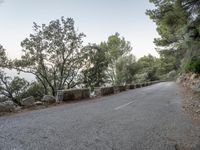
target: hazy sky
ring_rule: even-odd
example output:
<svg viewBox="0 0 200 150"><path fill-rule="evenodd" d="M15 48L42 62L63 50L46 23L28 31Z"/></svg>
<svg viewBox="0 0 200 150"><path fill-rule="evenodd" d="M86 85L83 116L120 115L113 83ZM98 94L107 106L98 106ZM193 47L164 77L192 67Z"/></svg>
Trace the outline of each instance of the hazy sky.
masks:
<svg viewBox="0 0 200 150"><path fill-rule="evenodd" d="M133 54L138 58L149 53L156 56L158 55L154 49L153 39L158 36L156 32L155 25L145 14L145 10L148 9L153 8L152 4L150 4L148 0L5 0L0 6L0 42L7 50L8 54L11 58L20 57L21 51L20 42L27 37L33 32L32 30L33 22L37 22L38 24L47 23L52 20L60 18L61 16L74 18L76 28L81 32L85 33L86 37L84 40L84 44L91 43L99 43L106 40L109 35L119 32L127 40L131 42L133 49Z"/></svg>

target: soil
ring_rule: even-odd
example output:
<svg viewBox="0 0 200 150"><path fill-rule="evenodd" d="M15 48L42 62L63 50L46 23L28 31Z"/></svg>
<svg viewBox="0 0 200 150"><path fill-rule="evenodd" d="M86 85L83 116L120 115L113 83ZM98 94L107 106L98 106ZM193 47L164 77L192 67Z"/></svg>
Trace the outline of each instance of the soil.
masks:
<svg viewBox="0 0 200 150"><path fill-rule="evenodd" d="M181 91L183 97L183 101L182 105L184 112L189 115L189 116L194 122L199 124L200 126L200 93L193 93L190 89L179 84Z"/></svg>

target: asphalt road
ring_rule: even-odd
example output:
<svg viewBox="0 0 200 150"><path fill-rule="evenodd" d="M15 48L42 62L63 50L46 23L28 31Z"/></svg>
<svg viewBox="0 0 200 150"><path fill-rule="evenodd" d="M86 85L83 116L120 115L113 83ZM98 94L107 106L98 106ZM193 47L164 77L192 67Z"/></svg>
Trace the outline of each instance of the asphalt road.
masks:
<svg viewBox="0 0 200 150"><path fill-rule="evenodd" d="M0 150L176 150L178 144L179 145L193 147L194 150L198 150L198 144L200 144L200 129L197 125L193 124L189 117L182 111L181 104L181 94L177 85L173 82L165 82L142 88L128 91L114 95L91 100L44 109L7 116L0 117Z"/></svg>

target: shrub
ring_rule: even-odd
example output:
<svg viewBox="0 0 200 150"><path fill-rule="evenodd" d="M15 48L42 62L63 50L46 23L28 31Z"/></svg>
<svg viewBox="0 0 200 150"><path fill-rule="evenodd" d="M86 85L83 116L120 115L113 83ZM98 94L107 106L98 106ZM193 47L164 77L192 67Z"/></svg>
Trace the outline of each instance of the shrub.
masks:
<svg viewBox="0 0 200 150"><path fill-rule="evenodd" d="M32 96L37 100L43 99L42 98L43 96L45 92L44 93L44 88L39 83L35 82L34 82L30 84L27 90L23 93L22 92L21 98L25 98L31 96Z"/></svg>
<svg viewBox="0 0 200 150"><path fill-rule="evenodd" d="M189 72L200 73L200 58L196 57L194 58L193 58L187 63L185 68L186 72Z"/></svg>

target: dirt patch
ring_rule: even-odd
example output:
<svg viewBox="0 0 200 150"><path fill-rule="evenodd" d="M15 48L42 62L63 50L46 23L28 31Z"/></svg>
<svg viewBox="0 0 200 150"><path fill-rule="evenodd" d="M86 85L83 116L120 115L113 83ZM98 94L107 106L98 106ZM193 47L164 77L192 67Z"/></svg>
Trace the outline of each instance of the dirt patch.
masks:
<svg viewBox="0 0 200 150"><path fill-rule="evenodd" d="M179 145L175 145L175 150L191 150L193 149L183 146Z"/></svg>
<svg viewBox="0 0 200 150"><path fill-rule="evenodd" d="M191 91L192 90L179 84L183 98L182 109L183 107L184 112L186 112L192 119L194 121L200 125L200 94L195 94Z"/></svg>

